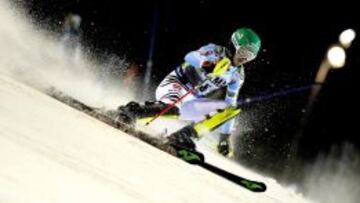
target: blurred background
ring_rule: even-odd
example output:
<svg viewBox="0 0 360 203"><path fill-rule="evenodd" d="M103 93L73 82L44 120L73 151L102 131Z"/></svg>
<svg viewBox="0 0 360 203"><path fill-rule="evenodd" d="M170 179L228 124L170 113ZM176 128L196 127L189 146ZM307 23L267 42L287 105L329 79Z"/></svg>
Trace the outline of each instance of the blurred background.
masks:
<svg viewBox="0 0 360 203"><path fill-rule="evenodd" d="M134 85L134 81L138 81L137 100L154 99L154 90L160 81L181 62L186 53L210 42L222 45L228 42L231 34L236 28L246 26L255 30L262 39L262 50L257 59L246 65L246 79L240 95L240 101L247 101L239 120L238 135L235 141L238 151L236 158L239 162L290 183L297 180L316 178L306 176L305 172L312 170L325 172L330 168L333 173L358 173L360 166L359 152L360 142L357 123L359 100L357 96L359 84L360 47L356 35L359 31L360 19L356 12L352 12L357 6L347 4L331 3L325 7L315 6L311 3L271 3L263 4L258 2L190 0L176 1L144 1L133 0L128 2L103 0L94 1L76 0L39 0L23 1L19 0L15 3L22 5L33 18L36 25L62 37L64 41L75 40L70 45L82 44L83 51L110 65L104 67L104 77L111 77L115 74L121 75L122 85ZM342 44L339 40L340 34L347 30L342 37ZM338 47L329 52L334 45Z"/></svg>

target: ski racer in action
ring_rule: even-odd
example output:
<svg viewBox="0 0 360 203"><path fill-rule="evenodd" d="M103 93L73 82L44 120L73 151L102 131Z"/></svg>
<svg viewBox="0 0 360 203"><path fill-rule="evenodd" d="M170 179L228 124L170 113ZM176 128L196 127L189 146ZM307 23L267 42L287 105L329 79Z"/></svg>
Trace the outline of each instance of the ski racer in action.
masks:
<svg viewBox="0 0 360 203"><path fill-rule="evenodd" d="M119 115L119 119L130 124L134 124L139 119L154 117L170 105L176 103L174 107L165 112L163 116L175 116L181 120L193 121L192 123L169 136L170 144L179 149L183 148L194 151L196 147L192 139L199 138L204 134L208 133L221 126L219 141L217 148L218 152L225 156L229 156L233 151L230 141L231 134L234 129L235 118L241 111L237 104L238 94L245 80L244 64L255 59L260 49L261 41L256 32L249 28L239 28L232 33L228 46L222 46L210 43L195 51L188 52L185 57L183 63L165 77L156 89L156 102L145 102L144 106L135 102L131 102L124 106L118 107ZM218 96L221 91L227 93L218 99Z"/></svg>

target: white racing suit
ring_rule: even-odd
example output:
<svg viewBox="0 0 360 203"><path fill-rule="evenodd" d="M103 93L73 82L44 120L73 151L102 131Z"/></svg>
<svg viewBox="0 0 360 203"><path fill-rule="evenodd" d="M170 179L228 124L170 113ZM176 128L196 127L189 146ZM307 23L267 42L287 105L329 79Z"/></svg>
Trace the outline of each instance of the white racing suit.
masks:
<svg viewBox="0 0 360 203"><path fill-rule="evenodd" d="M185 57L185 62L180 66L166 76L156 89L156 100L169 104L170 104L176 101L190 90L195 87L196 89L193 93L186 96L179 102L175 105L179 108L181 120L199 121L204 119L206 115L218 109L223 109L228 106L232 105L236 105L239 91L244 81L244 69L241 65L240 67L230 66L227 71L222 74L216 79L212 78L209 79L209 75L213 70L218 61L227 56L225 48L211 43L195 51L189 52ZM210 99L207 97L213 92L220 89L226 89L226 94L225 99L220 100ZM221 133L230 134L234 127L234 119L231 119L222 126Z"/></svg>

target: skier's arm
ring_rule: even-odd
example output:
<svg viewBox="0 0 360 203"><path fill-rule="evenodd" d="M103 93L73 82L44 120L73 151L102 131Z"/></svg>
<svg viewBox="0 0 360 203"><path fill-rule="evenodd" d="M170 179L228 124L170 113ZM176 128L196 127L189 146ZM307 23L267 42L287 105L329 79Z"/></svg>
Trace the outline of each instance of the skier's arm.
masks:
<svg viewBox="0 0 360 203"><path fill-rule="evenodd" d="M182 68L184 75L186 75L187 78L189 83L194 87L195 87L200 84L202 83L200 82L204 80L203 79L201 72L199 68L196 68L188 63L186 63L186 62L182 64Z"/></svg>
<svg viewBox="0 0 360 203"><path fill-rule="evenodd" d="M237 104L238 94L244 82L244 71L242 67L238 75L237 76L236 80L229 84L227 88L227 91L225 100L228 104L232 105L236 105ZM231 119L222 126L221 131L222 134L230 134L234 127L235 123L235 119Z"/></svg>
<svg viewBox="0 0 360 203"><path fill-rule="evenodd" d="M214 44L209 44L207 45L202 47L198 50L189 52L185 57L185 61L196 68L206 67L213 66L215 65L222 55L218 50L220 46L218 46Z"/></svg>
<svg viewBox="0 0 360 203"><path fill-rule="evenodd" d="M211 44L206 45L195 51L192 51L187 54L184 59L185 59L185 67L183 67L184 72L187 77L188 78L190 83L194 86L199 85L202 81L206 79L206 75L204 72L210 71L214 68L216 64L221 58L225 56L225 50L220 46L213 44L209 43Z"/></svg>

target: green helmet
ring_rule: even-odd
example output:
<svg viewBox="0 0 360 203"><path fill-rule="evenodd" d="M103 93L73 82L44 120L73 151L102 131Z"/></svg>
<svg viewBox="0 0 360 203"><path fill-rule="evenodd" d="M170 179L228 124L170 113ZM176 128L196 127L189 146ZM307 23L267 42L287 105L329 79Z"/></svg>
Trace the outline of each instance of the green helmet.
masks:
<svg viewBox="0 0 360 203"><path fill-rule="evenodd" d="M261 45L261 41L259 37L256 32L249 28L240 28L233 32L233 33L231 37L231 41L237 52L238 51L244 48L255 56L257 55L260 49Z"/></svg>

